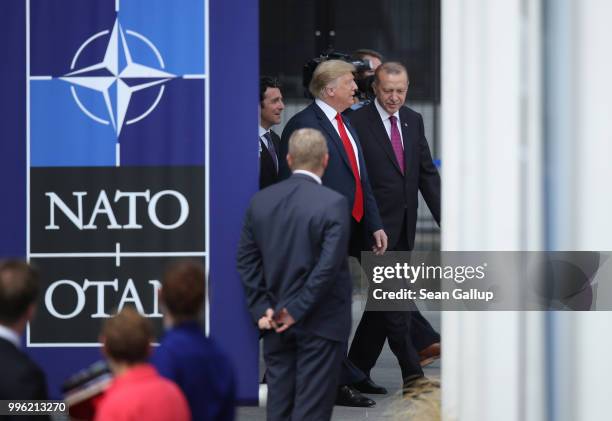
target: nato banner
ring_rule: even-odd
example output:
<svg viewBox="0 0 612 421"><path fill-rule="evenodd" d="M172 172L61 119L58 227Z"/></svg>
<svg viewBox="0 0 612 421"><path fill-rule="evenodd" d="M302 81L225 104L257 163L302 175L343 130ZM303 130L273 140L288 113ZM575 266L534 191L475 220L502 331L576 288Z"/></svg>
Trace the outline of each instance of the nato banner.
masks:
<svg viewBox="0 0 612 421"><path fill-rule="evenodd" d="M173 2L162 0L66 0L60 1L30 0L26 7L27 57L27 256L40 269L43 285L36 318L29 326L27 341L29 346L97 346L101 322L126 305L131 305L155 323L160 334L162 327L158 296L164 266L171 260L186 257L206 260L206 230L208 193L205 189L208 163L206 154L207 128L206 43L208 39L204 2L200 0Z"/></svg>
<svg viewBox="0 0 612 421"><path fill-rule="evenodd" d="M258 403L258 336L247 312L243 290L234 266L242 219L251 196L257 189L257 144L244 143L257 132L258 76L258 2L241 0L1 0L0 5L0 29L6 52L0 71L0 257L27 258L39 267L43 283L36 317L29 326L23 341L29 355L41 365L47 376L51 398L61 398L61 384L73 374L102 358L97 337L102 322L118 309L130 304L153 321L160 334L162 314L158 299L162 272L169 261L186 257L202 260L208 269L205 331L233 361L238 379L237 397L241 403Z"/></svg>

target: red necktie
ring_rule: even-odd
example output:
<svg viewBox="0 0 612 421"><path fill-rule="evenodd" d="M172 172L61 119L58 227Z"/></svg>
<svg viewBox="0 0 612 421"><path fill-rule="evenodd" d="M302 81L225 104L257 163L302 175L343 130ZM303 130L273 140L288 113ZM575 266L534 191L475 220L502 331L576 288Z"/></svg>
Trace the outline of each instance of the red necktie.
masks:
<svg viewBox="0 0 612 421"><path fill-rule="evenodd" d="M362 219L364 210L363 209L363 195L361 182L358 169L356 157L348 135L345 128L341 115L338 113L335 118L337 121L339 133L353 173L355 181L355 195L352 212L353 217L358 223Z"/></svg>

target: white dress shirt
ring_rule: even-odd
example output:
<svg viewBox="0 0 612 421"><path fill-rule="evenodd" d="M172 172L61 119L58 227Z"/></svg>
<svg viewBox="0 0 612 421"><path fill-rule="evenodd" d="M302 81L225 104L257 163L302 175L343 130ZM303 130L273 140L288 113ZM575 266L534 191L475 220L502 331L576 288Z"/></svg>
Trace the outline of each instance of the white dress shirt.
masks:
<svg viewBox="0 0 612 421"><path fill-rule="evenodd" d="M269 150L269 147L267 138L265 136L266 133L269 133L269 130L264 129L262 126L259 126L259 137L260 139L268 150ZM259 156L261 156L262 149L260 144L258 145L259 149Z"/></svg>
<svg viewBox="0 0 612 421"><path fill-rule="evenodd" d="M322 184L322 182L321 178L317 175L309 171L305 170L298 169L298 170L293 171L293 174L301 174L306 175L310 177L315 180L318 184Z"/></svg>
<svg viewBox="0 0 612 421"><path fill-rule="evenodd" d="M391 127L390 114L382 107L377 99L375 99L374 103L379 114L382 120L384 126L386 130L389 140L391 139ZM402 147L404 147L403 137L402 133L400 116L399 115L399 110L392 115L396 117L397 121L396 122L400 136Z"/></svg>
<svg viewBox="0 0 612 421"><path fill-rule="evenodd" d="M19 349L21 345L21 341L19 335L14 331L13 330L2 325L0 325L0 338L2 338L12 343Z"/></svg>
<svg viewBox="0 0 612 421"><path fill-rule="evenodd" d="M336 115L339 113L329 105L323 101L317 98L315 101L316 105L319 106L331 123L334 128L340 137L340 133L338 129L338 125L336 119ZM360 173L360 168L358 151L355 140L353 138L350 132L347 127L346 132L348 136L355 155L356 160L359 173ZM345 126L346 129L346 123Z"/></svg>

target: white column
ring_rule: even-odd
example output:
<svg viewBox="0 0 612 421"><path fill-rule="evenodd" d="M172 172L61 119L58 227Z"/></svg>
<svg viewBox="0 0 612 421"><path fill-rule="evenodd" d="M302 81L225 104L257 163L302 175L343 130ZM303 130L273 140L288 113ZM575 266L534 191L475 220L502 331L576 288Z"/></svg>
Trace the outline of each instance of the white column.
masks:
<svg viewBox="0 0 612 421"><path fill-rule="evenodd" d="M569 93L571 99L564 104L566 120L552 123L558 133L565 130L566 138L558 144L559 155L565 157L565 165L557 165L553 180L566 180L567 186L557 182L555 190L559 192L560 201L568 205L558 207L556 224L552 228L558 233L550 246L559 249L582 250L612 250L612 195L609 187L612 174L612 57L610 53L612 2L605 0L564 0L562 9L566 14L565 27L559 28L558 37L573 35L564 42L558 42L559 56L563 50L567 56L563 67L550 67L549 76L561 79L553 92ZM612 375L612 337L609 333L612 322L612 315L608 312L550 314L554 335L553 340L559 352L551 349L552 368L555 381L550 385L553 390L551 406L559 421L610 419L610 379ZM558 13L559 3L549 0L550 14ZM556 145L559 138L549 137L547 143ZM610 293L610 286L601 285L598 293L605 289Z"/></svg>
<svg viewBox="0 0 612 421"><path fill-rule="evenodd" d="M443 213L442 246L444 250L536 250L542 247L541 127L540 102L540 10L536 1L506 0L444 0L442 4L442 84L441 137L443 168ZM443 413L447 420L470 421L488 420L505 421L543 420L544 416L542 347L544 323L542 313L494 312L444 312L442 319L442 350Z"/></svg>
<svg viewBox="0 0 612 421"><path fill-rule="evenodd" d="M573 176L577 179L576 200L576 248L590 250L612 250L612 197L610 185L612 178L612 58L611 50L612 32L612 2L605 0L590 0L582 1L574 0L577 9L575 14L577 39L576 58L576 100L573 116L576 125L574 142L576 154L576 170Z"/></svg>
<svg viewBox="0 0 612 421"><path fill-rule="evenodd" d="M576 175L578 180L576 217L577 229L577 241L576 248L588 250L612 250L612 195L610 185L612 178L612 64L611 46L612 34L612 2L605 0L575 1L580 8L577 18L578 43L577 60L580 65L578 71L576 112L577 116L577 167ZM608 312L579 314L576 321L576 354L574 360L576 364L577 413L580 419L607 419L610 413L610 379L612 375L612 337L609 333L612 325L612 315Z"/></svg>

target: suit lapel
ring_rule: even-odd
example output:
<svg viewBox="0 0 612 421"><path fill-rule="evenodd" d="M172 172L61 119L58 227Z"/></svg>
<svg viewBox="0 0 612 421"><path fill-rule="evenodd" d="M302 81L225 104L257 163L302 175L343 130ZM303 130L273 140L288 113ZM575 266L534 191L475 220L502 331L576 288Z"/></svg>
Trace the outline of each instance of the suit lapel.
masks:
<svg viewBox="0 0 612 421"><path fill-rule="evenodd" d="M416 148L418 142L414 141L418 138L410 134L419 128L415 127L411 127L408 121L409 119L407 114L404 109L406 107L402 107L400 110L401 127L403 144L404 146L404 152L405 170L407 174L414 165L416 165L417 152Z"/></svg>
<svg viewBox="0 0 612 421"><path fill-rule="evenodd" d="M370 107L369 112L369 118L371 121L371 126L375 134L375 139L379 143L398 172L402 173L394 151L388 134L374 103L373 101L368 107Z"/></svg>
<svg viewBox="0 0 612 421"><path fill-rule="evenodd" d="M278 153L280 145L280 139L278 135L272 130L270 130L271 138L272 141L277 152Z"/></svg>
<svg viewBox="0 0 612 421"><path fill-rule="evenodd" d="M312 106L315 113L319 121L320 126L323 128L333 142L332 142L336 147L345 164L352 171L347 155L341 140L338 134L333 126L323 111L313 101ZM351 130L351 133L355 139L355 137Z"/></svg>

